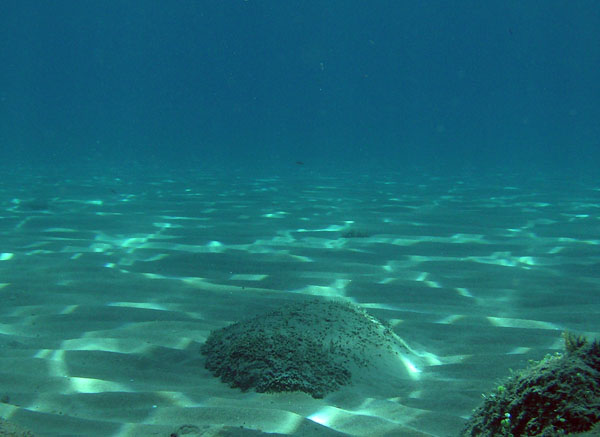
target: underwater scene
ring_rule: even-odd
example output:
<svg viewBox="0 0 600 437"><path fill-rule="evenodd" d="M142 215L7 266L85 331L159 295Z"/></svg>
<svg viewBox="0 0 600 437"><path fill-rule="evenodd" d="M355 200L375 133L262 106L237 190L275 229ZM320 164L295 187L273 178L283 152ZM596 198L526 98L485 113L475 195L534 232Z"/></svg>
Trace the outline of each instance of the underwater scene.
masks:
<svg viewBox="0 0 600 437"><path fill-rule="evenodd" d="M0 436L192 437L197 436L406 436L411 437L600 435L600 6L599 2L282 0L80 1L5 0L0 3Z"/></svg>

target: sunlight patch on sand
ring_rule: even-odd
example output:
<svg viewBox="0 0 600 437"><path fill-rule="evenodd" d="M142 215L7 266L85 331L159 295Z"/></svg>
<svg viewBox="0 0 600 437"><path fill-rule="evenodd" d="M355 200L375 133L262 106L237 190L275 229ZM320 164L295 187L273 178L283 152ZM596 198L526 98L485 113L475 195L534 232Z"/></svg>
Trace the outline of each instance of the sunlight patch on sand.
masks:
<svg viewBox="0 0 600 437"><path fill-rule="evenodd" d="M562 328L553 323L541 321L521 319L507 318L494 317L488 316L487 319L493 326L507 328L523 328L536 329L557 330L561 330Z"/></svg>

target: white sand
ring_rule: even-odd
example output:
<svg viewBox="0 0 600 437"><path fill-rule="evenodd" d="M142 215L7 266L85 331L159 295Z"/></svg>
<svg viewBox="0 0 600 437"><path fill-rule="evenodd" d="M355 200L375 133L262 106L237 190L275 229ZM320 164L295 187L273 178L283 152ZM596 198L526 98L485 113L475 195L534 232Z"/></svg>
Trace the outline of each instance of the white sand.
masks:
<svg viewBox="0 0 600 437"><path fill-rule="evenodd" d="M5 188L2 194L2 243L0 259L0 361L0 416L39 435L82 436L168 436L179 429L182 435L256 435L258 431L291 435L456 436L469 412L508 370L561 348L560 333L565 327L594 336L600 329L597 325L600 253L597 231L600 201L582 187L578 195L530 189L476 188L450 182L425 181L418 194L410 183L370 180L348 186L346 180L305 180L300 191L281 180L236 182L210 179L129 184L111 193L101 181L62 190L41 210L11 201L27 198L27 189ZM412 384L354 384L319 400L302 393L259 394L230 388L205 371L199 349L209 331L296 299L301 294L339 297L358 304L375 316L388 322L427 363ZM341 238L339 234L350 227L366 232L359 238Z"/></svg>

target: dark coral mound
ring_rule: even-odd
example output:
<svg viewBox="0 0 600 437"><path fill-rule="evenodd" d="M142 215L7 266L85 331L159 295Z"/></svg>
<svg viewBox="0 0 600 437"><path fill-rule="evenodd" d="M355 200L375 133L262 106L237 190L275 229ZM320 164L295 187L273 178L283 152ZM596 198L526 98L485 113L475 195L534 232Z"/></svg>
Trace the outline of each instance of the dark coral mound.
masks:
<svg viewBox="0 0 600 437"><path fill-rule="evenodd" d="M566 353L550 356L511 377L497 388L496 392L486 397L484 403L476 410L464 429L462 435L483 437L490 436L559 436L590 431L600 420L600 345L597 341L589 342L584 338L565 333L565 341Z"/></svg>
<svg viewBox="0 0 600 437"><path fill-rule="evenodd" d="M341 237L344 238L350 239L351 238L367 238L371 236L369 232L363 230L355 229L349 229L341 234Z"/></svg>
<svg viewBox="0 0 600 437"><path fill-rule="evenodd" d="M368 366L372 350L393 341L384 336L389 330L358 307L346 303L331 301L310 301L286 305L274 311L229 326L212 332L201 349L206 358L206 368L232 386L246 390L253 388L258 392L303 391L316 398L320 398L350 382L353 370Z"/></svg>
<svg viewBox="0 0 600 437"><path fill-rule="evenodd" d="M0 437L34 437L34 435L31 431L24 430L17 426L9 422L2 418L0 418Z"/></svg>

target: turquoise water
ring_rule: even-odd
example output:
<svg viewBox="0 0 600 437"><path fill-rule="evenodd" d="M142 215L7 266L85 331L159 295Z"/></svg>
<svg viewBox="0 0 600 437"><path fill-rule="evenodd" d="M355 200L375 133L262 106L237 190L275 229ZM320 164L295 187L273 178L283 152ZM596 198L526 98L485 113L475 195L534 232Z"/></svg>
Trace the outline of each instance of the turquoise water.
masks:
<svg viewBox="0 0 600 437"><path fill-rule="evenodd" d="M247 2L3 2L0 8L2 67L0 71L0 313L0 417L40 435L256 435L261 432L289 435L457 435L466 419L500 378L536 359L562 350L561 332L568 330L597 337L600 248L599 124L600 8L596 3L448 2ZM228 387L206 371L200 349L211 331L309 297L350 301L385 323L417 359L401 362L410 377L385 384L352 384L319 400L302 393L263 394Z"/></svg>
<svg viewBox="0 0 600 437"><path fill-rule="evenodd" d="M38 163L43 167L59 160L80 168L82 161L94 162L100 169L134 162L179 166L212 166L247 169L266 168L269 173L282 173L288 164L299 160L324 171L344 167L408 169L414 164L450 174L465 169L522 171L541 170L577 173L582 167L592 172L598 156L600 86L596 78L600 60L599 34L600 8L595 1L527 3L513 1L475 2L439 1L415 4L384 1L368 5L359 1L247 1L213 2L181 1L174 5L144 2L79 2L62 0L43 4L30 0L2 2L0 12L3 59L0 101L2 162Z"/></svg>

